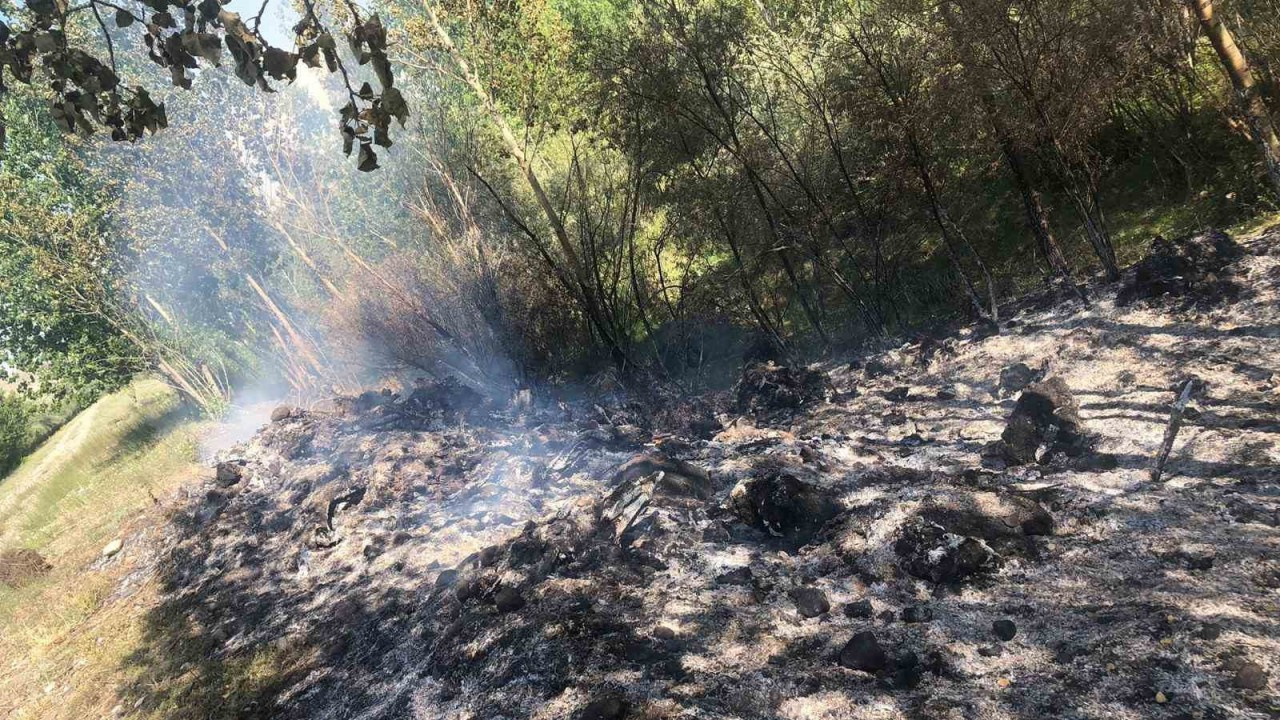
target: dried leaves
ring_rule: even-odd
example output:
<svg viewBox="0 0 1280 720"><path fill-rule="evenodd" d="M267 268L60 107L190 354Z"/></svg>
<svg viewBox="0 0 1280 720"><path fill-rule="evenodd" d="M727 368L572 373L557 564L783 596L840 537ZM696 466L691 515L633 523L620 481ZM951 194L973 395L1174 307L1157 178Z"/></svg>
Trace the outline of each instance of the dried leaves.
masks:
<svg viewBox="0 0 1280 720"><path fill-rule="evenodd" d="M193 71L204 65L221 66L226 48L240 81L272 93L271 81L294 82L299 63L333 72L341 70L351 100L340 110L339 127L344 153L350 154L358 142L357 169L368 172L379 166L372 146L391 147L390 124L393 117L403 128L410 112L403 96L393 85L395 79L386 52L387 34L377 14L363 20L356 15L345 39L357 64L370 66L379 89L366 82L357 90L352 87L332 34L312 12L295 27L296 45L294 52L268 45L258 31L256 18L251 28L238 14L226 11L218 0L144 0L153 12L148 19L124 8L115 8L114 23L119 30L141 25L147 57L169 71L174 86L190 89ZM15 16L24 24L17 30L0 20L0 75L6 68L17 81L30 84L39 70L47 76L56 95L51 104L52 117L64 131L89 135L98 127L110 128L112 139L131 142L168 125L164 105L153 102L144 88L123 86L114 69L114 56L109 64L69 43L62 29L69 13L97 7L92 0L89 5L72 8L63 0L31 0Z"/></svg>

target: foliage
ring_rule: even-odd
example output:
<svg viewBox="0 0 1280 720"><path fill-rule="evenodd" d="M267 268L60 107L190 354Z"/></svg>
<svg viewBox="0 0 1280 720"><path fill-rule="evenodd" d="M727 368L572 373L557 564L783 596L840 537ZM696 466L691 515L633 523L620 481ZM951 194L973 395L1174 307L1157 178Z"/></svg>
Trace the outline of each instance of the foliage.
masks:
<svg viewBox="0 0 1280 720"><path fill-rule="evenodd" d="M74 6L64 0L27 0L18 5L0 4L0 95L4 95L4 71L23 84L46 80L53 94L49 104L50 116L61 130L88 136L98 128L108 128L112 140L134 142L169 125L166 103L156 101L145 87L127 85L117 64L116 47L122 36L140 33L147 59L168 71L173 86L191 89L194 75L224 62L224 46L235 76L247 85L272 93L272 82L295 81L301 66L341 73L348 101L338 110L342 147L347 156L358 142L357 169L367 172L379 167L373 145L391 147L390 124L394 118L404 127L409 107L397 87L387 53L386 31L376 13L365 17L353 3L344 4L346 45L358 65L371 67L379 89L367 81L357 86L338 48L338 40L311 0L303 2L302 18L294 27L295 47L292 51L271 46L260 31L265 5L248 23L217 0L149 0L145 2L94 0ZM103 44L106 57L94 44L95 38ZM116 30L109 29L105 17L111 17ZM4 140L3 124L0 120L0 140ZM95 28L84 14L91 13Z"/></svg>
<svg viewBox="0 0 1280 720"><path fill-rule="evenodd" d="M29 429L31 411L28 405L21 397L0 393L0 479L8 474L20 461L30 447L31 439Z"/></svg>

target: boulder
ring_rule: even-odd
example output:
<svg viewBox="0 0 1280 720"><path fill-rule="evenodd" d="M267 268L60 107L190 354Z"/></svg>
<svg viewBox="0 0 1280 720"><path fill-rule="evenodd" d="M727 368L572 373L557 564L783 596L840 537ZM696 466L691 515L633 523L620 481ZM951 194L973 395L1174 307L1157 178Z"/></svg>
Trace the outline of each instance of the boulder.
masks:
<svg viewBox="0 0 1280 720"><path fill-rule="evenodd" d="M1035 462L1048 462L1057 452L1079 457L1088 447L1088 437L1075 399L1065 381L1058 377L1052 377L1028 387L1021 394L1002 434L1000 448L1005 459L1012 464L1025 464Z"/></svg>
<svg viewBox="0 0 1280 720"><path fill-rule="evenodd" d="M215 474L215 481L219 486L226 487L230 487L237 484L241 481L244 468L246 463L242 460L238 461L228 461L220 462L216 465Z"/></svg>
<svg viewBox="0 0 1280 720"><path fill-rule="evenodd" d="M748 366L744 369L742 377L734 388L735 408L740 412L758 415L782 409L794 409L810 403L823 401L829 398L830 381L823 372L803 367L797 368L777 365L771 361Z"/></svg>
<svg viewBox="0 0 1280 720"><path fill-rule="evenodd" d="M999 379L998 388L1003 395L1009 396L1022 391L1038 379L1039 373L1025 363L1019 362L1002 368Z"/></svg>
<svg viewBox="0 0 1280 720"><path fill-rule="evenodd" d="M747 524L764 530L787 546L797 548L809 543L821 528L841 511L841 507L828 495L828 491L813 482L803 480L795 473L785 468L764 471L744 480L734 487L730 496L730 506L738 517Z"/></svg>
<svg viewBox="0 0 1280 720"><path fill-rule="evenodd" d="M1157 235L1146 256L1134 266L1132 275L1117 295L1117 304L1126 305L1136 302L1149 302L1165 298L1183 298L1191 304L1214 304L1225 301L1230 302L1240 297L1244 287L1230 276L1229 265L1244 255L1244 249L1228 235L1218 230L1211 229L1169 240Z"/></svg>
<svg viewBox="0 0 1280 720"><path fill-rule="evenodd" d="M798 611L804 618L813 618L828 613L831 608L830 602L824 592L814 587L803 586L794 588L788 593L796 606Z"/></svg>
<svg viewBox="0 0 1280 720"><path fill-rule="evenodd" d="M863 631L854 635L841 650L838 657L840 665L852 669L870 673L876 673L886 668L888 664L888 656L873 633L869 631Z"/></svg>
<svg viewBox="0 0 1280 720"><path fill-rule="evenodd" d="M904 526L893 547L904 570L910 575L939 584L958 584L976 575L998 569L1003 562L1002 554L1025 552L1029 536L1052 534L1055 523L1052 515L1036 502L1024 497L986 492L975 492L936 497L925 503Z"/></svg>

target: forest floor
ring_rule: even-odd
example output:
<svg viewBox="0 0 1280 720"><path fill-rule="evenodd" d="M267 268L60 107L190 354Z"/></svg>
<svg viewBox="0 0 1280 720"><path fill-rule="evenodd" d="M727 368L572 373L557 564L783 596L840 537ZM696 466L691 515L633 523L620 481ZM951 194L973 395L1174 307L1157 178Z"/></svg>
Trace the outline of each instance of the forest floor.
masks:
<svg viewBox="0 0 1280 720"><path fill-rule="evenodd" d="M142 447L133 467L158 500L94 501L39 524L36 487L51 486L87 441L72 422L0 488L0 548L33 547L54 567L16 589L0 587L0 717L620 718L1259 718L1280 716L1280 444L1280 230L1244 239L1245 255L1203 276L1190 294L1118 306L1119 285L1091 287L1092 305L1046 295L1008 307L999 334L970 326L810 369L761 366L731 392L645 404L622 398L521 408L488 406L457 386L433 385L344 399L311 410L284 410L255 438L219 455L217 470L195 464L186 424L166 424L160 404L140 426L179 428ZM1161 478L1151 477L1176 397L1192 378L1192 403ZM124 546L109 558L100 551L117 527Z"/></svg>

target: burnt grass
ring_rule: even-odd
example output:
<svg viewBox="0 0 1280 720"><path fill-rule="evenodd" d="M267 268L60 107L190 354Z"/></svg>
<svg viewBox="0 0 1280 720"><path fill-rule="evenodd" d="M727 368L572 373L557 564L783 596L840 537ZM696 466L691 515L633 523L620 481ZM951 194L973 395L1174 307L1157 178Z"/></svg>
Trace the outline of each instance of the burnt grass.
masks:
<svg viewBox="0 0 1280 720"><path fill-rule="evenodd" d="M1280 377L1279 251L1266 236L1213 268L1211 280L1114 302L1130 285L1091 288L1093 306L1025 300L997 335L968 328L857 359L803 368L749 366L734 391L656 406L623 398L521 409L494 406L453 386L425 385L402 395L371 393L317 408L284 410L251 441L226 453L206 483L190 488L155 555L163 600L147 614L145 643L128 661L122 706L162 718L1264 718L1280 713L1274 678L1280 670ZM1201 387L1159 483L1148 478L1178 386L1193 375ZM1038 414L1005 436L1022 393L1001 390L1001 371L1017 363L1040 369L1043 398L1021 405ZM1219 302L1188 302L1185 294L1225 281L1250 289Z"/></svg>

